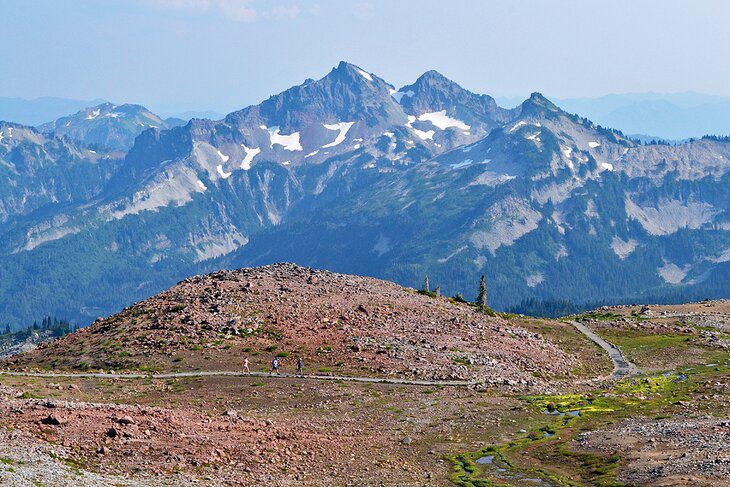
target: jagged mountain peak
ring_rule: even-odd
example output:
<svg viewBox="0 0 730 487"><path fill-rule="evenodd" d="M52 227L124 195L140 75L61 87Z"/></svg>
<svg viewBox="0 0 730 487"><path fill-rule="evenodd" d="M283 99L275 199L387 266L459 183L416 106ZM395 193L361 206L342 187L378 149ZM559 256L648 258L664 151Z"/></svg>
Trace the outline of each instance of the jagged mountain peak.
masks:
<svg viewBox="0 0 730 487"><path fill-rule="evenodd" d="M392 86L377 76L353 64L342 61L322 78L316 80L308 79L303 82L269 98L258 105L251 106L229 114L225 120L227 124L237 126L260 125L281 127L282 133L300 130L313 123L335 123L358 120L373 122L380 116L399 116L405 120L405 115L397 113L396 105L390 97Z"/></svg>
<svg viewBox="0 0 730 487"><path fill-rule="evenodd" d="M393 96L408 114L419 119L437 121L434 125L442 129L450 126L466 128L456 139L438 142L453 147L461 143L467 143L487 134L494 128L508 122L514 115L512 111L500 108L492 97L488 95L474 93L464 88L435 70L430 70L421 75L415 82L400 89ZM424 125L423 130L429 129Z"/></svg>
<svg viewBox="0 0 730 487"><path fill-rule="evenodd" d="M405 107L416 102L419 97L428 97L437 98L444 101L455 96L468 96L477 97L481 96L470 92L462 87L457 83L435 70L429 70L418 77L414 83L402 87L398 92L403 95L401 102Z"/></svg>
<svg viewBox="0 0 730 487"><path fill-rule="evenodd" d="M329 75L322 79L325 79L329 76L334 74L337 75L357 75L356 79L359 81L361 78L367 81L374 81L376 78L382 81L382 79L378 77L356 65L345 61L340 61L337 67L333 68Z"/></svg>
<svg viewBox="0 0 730 487"><path fill-rule="evenodd" d="M523 102L520 106L520 114L524 116L545 114L549 112L556 113L565 113L557 106L539 92L533 92L528 99Z"/></svg>
<svg viewBox="0 0 730 487"><path fill-rule="evenodd" d="M452 80L448 78L441 73L435 70L428 70L418 77L414 85L432 84L441 83L446 83L453 84L458 86L458 84Z"/></svg>

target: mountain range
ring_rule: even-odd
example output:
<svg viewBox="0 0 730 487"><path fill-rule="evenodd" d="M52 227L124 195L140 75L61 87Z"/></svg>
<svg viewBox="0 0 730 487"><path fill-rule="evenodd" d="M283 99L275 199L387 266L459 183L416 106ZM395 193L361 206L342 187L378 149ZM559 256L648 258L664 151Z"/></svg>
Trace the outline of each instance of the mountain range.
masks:
<svg viewBox="0 0 730 487"><path fill-rule="evenodd" d="M475 293L480 274L488 276L490 304L503 310L530 298L587 302L727 296L730 291L730 141L713 136L680 144L643 144L563 110L537 92L514 109L500 108L491 96L472 93L432 70L400 89L357 66L343 62L322 78L305 82L219 120L193 119L183 125L163 120L140 106L104 104L37 128L0 122L0 319L16 325L49 314L86 322L117 310L195 273L282 261L390 279L408 286L418 285L426 276L445 293Z"/></svg>

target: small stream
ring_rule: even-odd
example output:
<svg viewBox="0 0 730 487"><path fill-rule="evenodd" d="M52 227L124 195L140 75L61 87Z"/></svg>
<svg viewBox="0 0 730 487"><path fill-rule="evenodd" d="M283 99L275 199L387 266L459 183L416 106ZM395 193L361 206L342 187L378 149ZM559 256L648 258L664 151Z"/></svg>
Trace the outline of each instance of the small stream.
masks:
<svg viewBox="0 0 730 487"><path fill-rule="evenodd" d="M512 467L504 462L498 455L487 455L476 460L477 463L485 467L488 473L492 476L500 480L510 481L519 485L537 485L551 487L559 487L559 484L545 478L537 477L534 472L525 471Z"/></svg>

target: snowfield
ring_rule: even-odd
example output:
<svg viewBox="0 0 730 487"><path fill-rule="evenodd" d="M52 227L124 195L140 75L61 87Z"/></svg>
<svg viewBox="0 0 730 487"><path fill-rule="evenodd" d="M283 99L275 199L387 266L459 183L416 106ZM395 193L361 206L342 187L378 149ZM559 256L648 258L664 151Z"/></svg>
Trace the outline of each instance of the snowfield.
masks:
<svg viewBox="0 0 730 487"><path fill-rule="evenodd" d="M424 113L418 116L418 120L431 122L433 125L442 130L453 127L463 130L469 130L471 127L462 121L448 116L445 110L437 112Z"/></svg>
<svg viewBox="0 0 730 487"><path fill-rule="evenodd" d="M334 141L328 144L323 145L322 148L327 148L336 146L342 143L345 139L348 132L354 124L356 122L342 122L335 124L323 124L323 126L329 130L336 131L340 131Z"/></svg>
<svg viewBox="0 0 730 487"><path fill-rule="evenodd" d="M300 135L298 131L288 135L284 135L280 134L280 127L276 126L268 128L264 125L261 125L260 128L267 131L269 133L270 143L270 149L275 145L281 145L285 150L294 151L299 151L303 150L300 141Z"/></svg>
<svg viewBox="0 0 730 487"><path fill-rule="evenodd" d="M241 146L246 154L240 165L241 169L246 170L250 170L252 162L255 156L261 152L261 148L249 148L242 144Z"/></svg>

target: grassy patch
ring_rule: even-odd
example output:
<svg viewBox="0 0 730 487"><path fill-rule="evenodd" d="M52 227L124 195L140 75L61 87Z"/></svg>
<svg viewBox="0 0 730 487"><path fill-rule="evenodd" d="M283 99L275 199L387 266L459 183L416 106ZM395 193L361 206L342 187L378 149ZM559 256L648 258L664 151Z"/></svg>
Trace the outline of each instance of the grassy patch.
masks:
<svg viewBox="0 0 730 487"><path fill-rule="evenodd" d="M540 478L558 485L587 485L610 486L616 485L616 470L622 459L616 454L603 455L572 450L571 441L582 431L597 430L617 421L631 417L673 416L682 412L676 405L690 400L708 378L729 372L727 365L704 370L688 377L671 374L626 379L614 383L613 387L584 394L521 396L534 421L543 418L544 426L536 428L505 444L492 446L471 452L464 452L448 457L452 468L451 481L457 485L467 487L520 483L519 479ZM492 462L479 465L477 459L492 456Z"/></svg>
<svg viewBox="0 0 730 487"><path fill-rule="evenodd" d="M638 367L650 370L665 370L690 364L705 363L715 354L715 350L696 342L691 335L643 334L635 332L610 330L600 332L603 337L620 348L630 361L634 362Z"/></svg>

